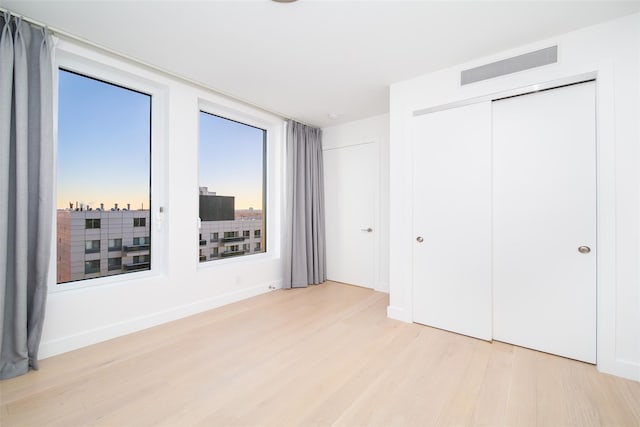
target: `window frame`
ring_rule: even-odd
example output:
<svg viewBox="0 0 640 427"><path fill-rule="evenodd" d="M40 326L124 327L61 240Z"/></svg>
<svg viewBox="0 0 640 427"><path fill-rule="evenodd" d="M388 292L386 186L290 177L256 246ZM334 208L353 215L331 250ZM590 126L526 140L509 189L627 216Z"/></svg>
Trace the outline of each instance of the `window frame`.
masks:
<svg viewBox="0 0 640 427"><path fill-rule="evenodd" d="M101 219L99 218L85 218L85 230L90 229L101 229ZM97 226L95 226L95 225L97 221ZM92 226L87 226L90 225Z"/></svg>
<svg viewBox="0 0 640 427"><path fill-rule="evenodd" d="M108 257L107 260L107 271L122 270L122 257L120 256L118 257ZM119 260L119 264L118 264L117 268L113 268L111 260Z"/></svg>
<svg viewBox="0 0 640 427"><path fill-rule="evenodd" d="M84 260L84 267L85 275L90 274L96 274L101 273L101 260L99 259L95 259L97 260ZM98 265L97 271L87 272L87 267L88 265L96 263L97 261Z"/></svg>
<svg viewBox="0 0 640 427"><path fill-rule="evenodd" d="M87 50L85 55L75 46L63 43L57 47L53 68L54 103L53 107L54 117L54 190L52 210L53 230L53 243L57 242L57 174L58 130L58 105L59 85L58 76L61 69L145 94L151 96L150 133L150 199L149 226L151 237L151 248L150 270L123 272L122 274L108 275L69 282L57 283L57 261L58 257L56 244L52 244L51 248L53 255L50 260L48 293L65 292L90 287L109 285L126 282L133 282L159 276L166 272L167 249L165 244L166 238L166 230L163 211L165 206L166 178L166 117L168 94L168 88L160 83L130 71L116 61L103 61L103 57Z"/></svg>
<svg viewBox="0 0 640 427"><path fill-rule="evenodd" d="M85 239L85 249L84 254L93 254L98 253L98 255L101 251L101 240L99 239ZM95 244L97 241L97 245ZM91 245L88 244L91 243Z"/></svg>
<svg viewBox="0 0 640 427"><path fill-rule="evenodd" d="M113 252L122 251L122 238L109 238L107 241L108 252ZM110 245L111 241L114 241L114 243L119 240L119 245L115 246L112 246Z"/></svg>
<svg viewBox="0 0 640 427"><path fill-rule="evenodd" d="M280 217L282 208L281 204L283 199L277 197L285 195L281 186L281 170L283 163L280 157L283 149L280 145L284 144L284 127L282 122L275 122L273 118L259 117L255 111L241 109L220 104L201 98L196 112L198 143L198 181L194 188L194 193L199 194L199 170L203 166L200 156L200 123L199 116L201 112L206 113L263 130L265 134L262 163L263 167L263 181L262 185L263 197L263 204L262 209L265 216L265 250L257 253L250 252L245 256L222 257L200 263L194 253L193 258L198 271L210 269L229 264L242 263L250 263L266 259L280 258L280 247L281 243L279 233L275 230L280 230L282 218ZM200 221L198 221L196 232L200 232ZM276 142L281 138L280 144Z"/></svg>

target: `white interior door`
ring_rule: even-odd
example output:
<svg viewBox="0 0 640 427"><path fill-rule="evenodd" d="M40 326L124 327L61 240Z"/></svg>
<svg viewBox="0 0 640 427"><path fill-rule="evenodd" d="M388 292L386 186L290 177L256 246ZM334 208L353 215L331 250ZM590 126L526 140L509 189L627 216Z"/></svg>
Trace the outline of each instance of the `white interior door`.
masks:
<svg viewBox="0 0 640 427"><path fill-rule="evenodd" d="M374 289L376 268L375 257L376 216L377 208L376 203L378 152L377 143L373 142L353 146L324 150L323 155L324 166L327 266L327 279Z"/></svg>
<svg viewBox="0 0 640 427"><path fill-rule="evenodd" d="M491 339L491 111L491 102L486 102L418 116L413 119L412 141L414 158L413 181L413 280L413 321L487 340Z"/></svg>
<svg viewBox="0 0 640 427"><path fill-rule="evenodd" d="M596 202L595 82L589 82L493 102L493 206L494 210L493 233L493 333L494 339L592 363L596 361Z"/></svg>

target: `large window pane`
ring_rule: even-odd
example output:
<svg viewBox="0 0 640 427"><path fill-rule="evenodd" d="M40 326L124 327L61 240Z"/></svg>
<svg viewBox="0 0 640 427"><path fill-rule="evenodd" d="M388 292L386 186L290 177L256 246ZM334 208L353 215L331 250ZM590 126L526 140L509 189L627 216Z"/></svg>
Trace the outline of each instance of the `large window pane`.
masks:
<svg viewBox="0 0 640 427"><path fill-rule="evenodd" d="M146 94L61 69L59 75L57 198L57 282L62 283L146 269L150 269L150 232L151 96Z"/></svg>
<svg viewBox="0 0 640 427"><path fill-rule="evenodd" d="M204 112L200 112L199 213L201 221L199 261L204 262L231 257L260 253L266 251L265 182L265 157L267 132L262 129ZM209 240L202 236L210 236Z"/></svg>

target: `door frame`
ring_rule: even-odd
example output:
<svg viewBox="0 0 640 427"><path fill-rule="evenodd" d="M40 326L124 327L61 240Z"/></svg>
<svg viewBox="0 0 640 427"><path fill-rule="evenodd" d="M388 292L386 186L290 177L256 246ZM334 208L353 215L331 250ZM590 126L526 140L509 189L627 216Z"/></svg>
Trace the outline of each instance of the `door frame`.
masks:
<svg viewBox="0 0 640 427"><path fill-rule="evenodd" d="M375 190L381 188L380 163L382 161L381 150L381 145L377 138L369 138L367 139L353 143L323 148L322 152L350 148L357 146L373 144L376 155L376 161L373 167L373 172L375 177L373 196L373 222L372 226L373 230L373 250L374 254L373 261L373 280L371 289L383 292L388 293L388 289L381 289L380 270L380 263L381 259L380 252L381 247L380 232L381 205L380 202L380 192ZM325 191L328 189L325 186Z"/></svg>
<svg viewBox="0 0 640 427"><path fill-rule="evenodd" d="M517 95L594 79L596 83L596 232L597 245L596 250L596 296L597 322L596 326L597 366L599 370L610 372L629 378L636 378L637 365L616 359L615 343L616 327L616 238L615 230L616 216L615 191L615 124L614 101L614 67L611 60L606 60L586 69L579 70L574 74L488 94L478 97L462 98L455 101L425 108L413 108L405 112L405 129L415 116L463 105ZM413 323L413 291L414 281L411 272L408 277L410 285L405 288L402 298L402 306L390 306L387 313L390 317ZM411 159L413 152L412 141L405 143L405 157ZM413 230L407 230L403 234L407 242L413 242ZM406 271L413 271L413 259L403 261ZM407 183L407 197L413 197L413 186L410 179ZM412 220L413 210L412 202L408 201L410 208L405 217ZM413 177L413 173L406 175Z"/></svg>

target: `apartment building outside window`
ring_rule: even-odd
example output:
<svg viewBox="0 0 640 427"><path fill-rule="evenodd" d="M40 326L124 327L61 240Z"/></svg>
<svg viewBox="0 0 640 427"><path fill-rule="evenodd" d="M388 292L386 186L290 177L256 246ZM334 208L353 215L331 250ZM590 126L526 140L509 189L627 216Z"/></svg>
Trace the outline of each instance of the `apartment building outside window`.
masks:
<svg viewBox="0 0 640 427"><path fill-rule="evenodd" d="M200 121L199 198L200 233L210 233L209 241L200 239L203 249L217 249L220 257L198 255L201 262L236 256L248 255L265 251L266 204L265 200L266 176L266 151L267 131L251 125L201 111L199 117ZM250 252L251 245L258 240L261 244L256 251Z"/></svg>
<svg viewBox="0 0 640 427"><path fill-rule="evenodd" d="M150 229L151 185L151 95L62 68L58 72L58 125L56 202L57 208L57 255L57 283L60 284L141 270L149 270L151 259ZM146 246L133 255L127 249L136 244ZM142 232L146 237L139 237Z"/></svg>

